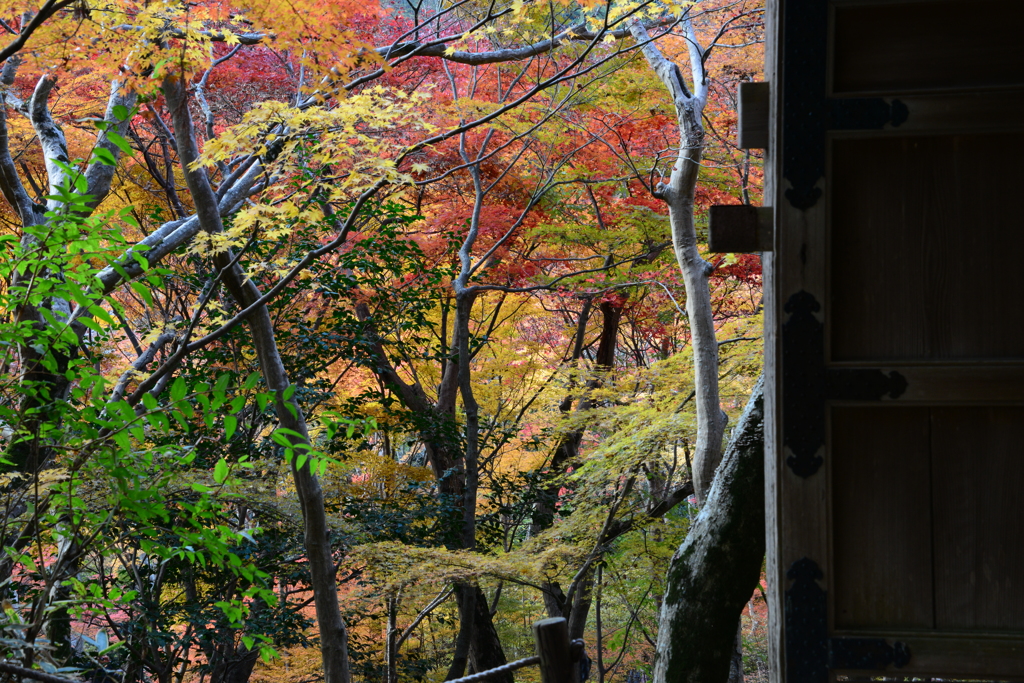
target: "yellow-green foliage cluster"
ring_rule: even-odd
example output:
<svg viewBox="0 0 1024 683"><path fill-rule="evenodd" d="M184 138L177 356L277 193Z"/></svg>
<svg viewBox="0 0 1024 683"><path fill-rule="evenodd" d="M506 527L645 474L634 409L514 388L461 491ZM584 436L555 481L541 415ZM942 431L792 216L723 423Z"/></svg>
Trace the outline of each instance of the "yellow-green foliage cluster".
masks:
<svg viewBox="0 0 1024 683"><path fill-rule="evenodd" d="M530 585L538 585L556 576L567 566L577 565L587 553L582 548L553 544L541 547L531 544L512 552L498 555L484 555L470 551L448 550L443 548L410 546L395 542L383 542L363 545L353 548L349 556L352 562L365 567L364 574L382 585L385 592L391 594L409 585L427 583L442 585L454 582L477 582L485 578L495 578Z"/></svg>
<svg viewBox="0 0 1024 683"><path fill-rule="evenodd" d="M398 184L411 182L411 176L398 170L397 161L404 147L402 133L430 128L419 117L418 111L430 95L425 91L409 94L401 90L378 85L340 99L334 106L299 108L277 101L264 101L245 114L241 123L228 129L206 144L199 164L210 166L249 154L262 155L268 173L279 178L291 178L296 182L285 188L278 187L264 194L263 201L242 209L233 218L232 225L221 234L198 236L190 248L193 253L210 254L241 246L257 231L260 237L271 240L284 239L296 224L316 224L324 220L324 205L341 206L374 186L387 183ZM302 196L294 196L295 183L303 184ZM317 202L303 201L315 191Z"/></svg>

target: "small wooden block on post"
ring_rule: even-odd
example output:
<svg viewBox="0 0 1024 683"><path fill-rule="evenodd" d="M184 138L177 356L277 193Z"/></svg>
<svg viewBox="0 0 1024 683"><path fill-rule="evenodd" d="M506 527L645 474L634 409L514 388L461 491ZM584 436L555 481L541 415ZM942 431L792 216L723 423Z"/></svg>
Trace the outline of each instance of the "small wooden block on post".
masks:
<svg viewBox="0 0 1024 683"><path fill-rule="evenodd" d="M742 149L767 149L769 145L770 135L769 127L770 123L770 87L768 83L759 82L757 83L740 83L738 90L738 135L737 146Z"/></svg>
<svg viewBox="0 0 1024 683"><path fill-rule="evenodd" d="M533 630L537 651L540 658L541 683L578 683L578 667L571 654L567 620L563 618L558 617L540 620L533 624Z"/></svg>
<svg viewBox="0 0 1024 683"><path fill-rule="evenodd" d="M773 242L773 212L771 207L756 207L748 205L716 205L710 207L709 218L709 250L714 253L750 253L771 251Z"/></svg>

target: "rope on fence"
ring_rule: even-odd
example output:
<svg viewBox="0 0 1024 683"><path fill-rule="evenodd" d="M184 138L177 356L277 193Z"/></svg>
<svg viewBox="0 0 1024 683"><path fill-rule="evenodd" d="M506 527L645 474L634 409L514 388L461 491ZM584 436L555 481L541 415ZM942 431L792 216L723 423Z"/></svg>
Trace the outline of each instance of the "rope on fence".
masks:
<svg viewBox="0 0 1024 683"><path fill-rule="evenodd" d="M486 679L533 665L539 664L541 660L539 655L533 656L514 661L498 667L473 674L460 678L447 681L445 683L475 683Z"/></svg>
<svg viewBox="0 0 1024 683"><path fill-rule="evenodd" d="M535 655L530 657L517 660L501 666L476 673L460 678L447 681L444 683L475 683L523 668L541 663L541 655ZM578 661L584 650L584 642L581 638L570 642L570 655L574 662Z"/></svg>

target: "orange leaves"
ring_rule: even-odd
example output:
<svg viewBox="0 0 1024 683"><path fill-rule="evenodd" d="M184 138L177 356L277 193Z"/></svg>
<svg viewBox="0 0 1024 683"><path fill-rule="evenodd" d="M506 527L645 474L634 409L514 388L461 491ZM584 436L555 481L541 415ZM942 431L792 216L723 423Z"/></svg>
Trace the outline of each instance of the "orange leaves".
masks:
<svg viewBox="0 0 1024 683"><path fill-rule="evenodd" d="M230 3L214 0L191 2L172 0L109 0L103 3L58 12L39 27L28 43L36 68L69 72L87 68L98 77L127 79L134 88L144 92L146 83L167 73L182 72L189 76L203 72L211 62L214 44L271 43L278 52L291 52L304 61L310 83L318 84L322 77L343 74L357 64L367 65L378 58L363 38L380 13L377 5L344 0L267 0ZM36 3L7 0L0 2L0 16L17 29L23 12L37 10Z"/></svg>
<svg viewBox="0 0 1024 683"><path fill-rule="evenodd" d="M236 3L242 16L255 27L272 34L275 48L284 51L292 51L301 58L310 75L309 83L317 84L321 78L342 76L357 65L365 65L379 59L365 38L365 29L373 24L380 11L375 3L358 2L354 0L261 0Z"/></svg>

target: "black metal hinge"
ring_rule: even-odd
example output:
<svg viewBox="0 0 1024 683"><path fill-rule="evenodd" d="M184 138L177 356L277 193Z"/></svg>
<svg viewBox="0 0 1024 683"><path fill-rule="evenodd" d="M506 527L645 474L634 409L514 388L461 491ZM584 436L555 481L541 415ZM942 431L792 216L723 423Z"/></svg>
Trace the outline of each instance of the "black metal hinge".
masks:
<svg viewBox="0 0 1024 683"><path fill-rule="evenodd" d="M887 126L898 127L911 116L908 107L902 101L877 98L828 98L827 90L829 3L819 0L790 0L786 2L781 62L784 66L782 126L782 174L792 185L784 194L792 206L804 211L817 204L823 193L817 184L826 172L826 133L830 130L878 130Z"/></svg>
<svg viewBox="0 0 1024 683"><path fill-rule="evenodd" d="M856 368L829 368L826 373L826 397L832 400L853 400L860 401L879 400L887 396L892 399L899 398L905 391L908 385L906 378L897 371L886 373L878 369Z"/></svg>
<svg viewBox="0 0 1024 683"><path fill-rule="evenodd" d="M783 442L792 454L787 459L788 466L799 476L805 478L817 472L824 461L818 452L825 441L825 403L826 395L824 341L824 327L814 314L822 309L813 295L804 290L792 295L785 304L784 311L790 315L782 327Z"/></svg>
<svg viewBox="0 0 1024 683"><path fill-rule="evenodd" d="M806 557L794 563L786 575L793 583L785 593L785 625L786 677L787 683L828 683L828 670L883 670L890 666L901 668L910 661L910 649L905 643L897 641L890 645L884 638L827 637L827 592L816 582L824 577L821 568L812 560Z"/></svg>
<svg viewBox="0 0 1024 683"><path fill-rule="evenodd" d="M883 638L848 638L834 637L829 639L828 663L829 669L852 670L884 670L890 665L900 669L909 662L910 656L909 646L898 640L891 645Z"/></svg>

